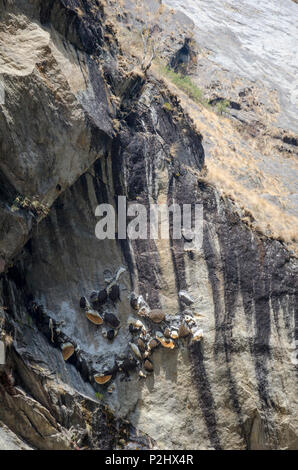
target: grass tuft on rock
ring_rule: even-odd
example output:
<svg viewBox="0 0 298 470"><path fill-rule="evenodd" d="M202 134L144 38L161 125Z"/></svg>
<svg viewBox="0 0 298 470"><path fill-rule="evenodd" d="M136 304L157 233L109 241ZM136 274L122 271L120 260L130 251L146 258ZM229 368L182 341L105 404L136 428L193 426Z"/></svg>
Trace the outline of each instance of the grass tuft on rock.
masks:
<svg viewBox="0 0 298 470"><path fill-rule="evenodd" d="M197 87L188 76L184 76L175 72L169 68L164 65L161 69L161 74L166 77L175 85L184 92L194 101L202 104L207 105L207 101L204 98L202 90Z"/></svg>

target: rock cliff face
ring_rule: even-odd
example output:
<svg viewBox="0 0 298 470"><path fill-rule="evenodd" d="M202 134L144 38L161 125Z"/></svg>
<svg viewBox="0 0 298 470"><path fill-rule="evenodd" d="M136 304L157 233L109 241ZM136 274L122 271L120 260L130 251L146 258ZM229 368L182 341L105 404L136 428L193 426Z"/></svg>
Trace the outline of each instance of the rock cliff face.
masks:
<svg viewBox="0 0 298 470"><path fill-rule="evenodd" d="M222 196L202 175L205 159L201 136L173 93L154 75L144 76L123 52L105 5L96 0L0 0L0 70L6 98L0 108L0 241L0 320L7 347L7 364L0 371L0 446L48 449L90 448L231 449L293 449L298 447L297 414L295 312L297 308L297 261L285 244L252 230L243 220L243 210L233 201ZM95 208L103 202L117 207L117 197L125 195L129 202L143 203L147 208L150 203L202 204L204 209L203 244L198 250L183 240L98 240L95 236ZM128 326L141 320L148 335L166 334L166 329L191 322L204 332L204 337L197 342L194 335L166 341L150 352L149 362L155 370L150 374L139 340L138 325ZM97 295L94 310L106 321L100 326L90 322L79 304L80 298L105 289L109 297L100 303ZM141 302L151 310L167 314L161 324L137 315ZM66 343L74 346L74 353L66 362L61 351ZM119 285L120 292L112 298L110 286ZM120 321L120 328L112 324L114 319L106 314L114 314ZM131 349L130 343L139 344L137 353ZM105 385L98 384L104 377L109 379Z"/></svg>

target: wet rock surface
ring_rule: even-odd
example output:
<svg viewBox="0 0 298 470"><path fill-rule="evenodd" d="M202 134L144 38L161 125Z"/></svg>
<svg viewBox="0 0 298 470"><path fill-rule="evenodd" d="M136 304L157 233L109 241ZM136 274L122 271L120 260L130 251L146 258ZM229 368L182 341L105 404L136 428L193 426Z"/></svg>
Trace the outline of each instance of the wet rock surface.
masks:
<svg viewBox="0 0 298 470"><path fill-rule="evenodd" d="M1 232L1 256L4 261L0 282L0 321L6 338L8 362L0 375L0 420L14 433L34 448L47 449L94 448L245 449L297 448L296 345L295 324L297 261L284 244L254 231L241 220L236 205L199 177L205 161L202 138L174 95L153 75L146 80L138 70L127 71L115 33L100 2L73 0L39 1L0 2L5 17L1 24L13 24L13 35L25 30L29 37L27 59L6 55L5 88L7 101L1 106L0 123L2 149L0 207L6 229ZM202 249L189 249L188 240L97 240L95 236L95 207L103 202L115 205L120 195L127 195L129 202L139 202L148 207L150 202L202 204L204 208L204 234ZM19 194L34 197L49 210L40 218L26 208L10 209ZM25 124L30 120L39 124L28 129ZM178 145L179 150L173 159L171 148ZM172 112L164 108L164 102L171 102ZM40 38L40 49L34 48L36 37ZM24 89L32 91L31 99Z"/></svg>

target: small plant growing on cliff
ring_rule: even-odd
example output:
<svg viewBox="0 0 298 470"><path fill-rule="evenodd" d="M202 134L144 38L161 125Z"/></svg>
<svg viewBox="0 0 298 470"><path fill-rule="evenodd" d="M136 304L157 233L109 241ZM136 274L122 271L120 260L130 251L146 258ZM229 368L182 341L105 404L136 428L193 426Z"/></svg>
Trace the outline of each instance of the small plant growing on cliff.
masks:
<svg viewBox="0 0 298 470"><path fill-rule="evenodd" d="M218 113L219 114L221 115L227 112L227 108L230 106L230 102L227 100L220 100L216 105L216 109Z"/></svg>
<svg viewBox="0 0 298 470"><path fill-rule="evenodd" d="M202 91L193 83L190 77L179 74L167 67L161 67L161 71L162 75L166 76L169 80L181 90L185 93L194 101L198 102L202 104L206 104L206 100L204 99Z"/></svg>
<svg viewBox="0 0 298 470"><path fill-rule="evenodd" d="M20 209L22 209L27 210L27 211L32 213L37 218L48 215L49 211L49 208L43 204L36 198L31 198L20 195L18 196L17 196L12 206L11 205L11 210L14 212Z"/></svg>
<svg viewBox="0 0 298 470"><path fill-rule="evenodd" d="M172 106L169 102L165 102L163 105L163 108L168 111L172 111L173 110Z"/></svg>

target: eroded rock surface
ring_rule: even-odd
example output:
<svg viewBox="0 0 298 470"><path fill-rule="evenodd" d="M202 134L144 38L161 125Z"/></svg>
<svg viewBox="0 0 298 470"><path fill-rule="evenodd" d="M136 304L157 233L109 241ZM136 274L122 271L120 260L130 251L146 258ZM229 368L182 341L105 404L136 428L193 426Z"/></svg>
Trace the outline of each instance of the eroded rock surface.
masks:
<svg viewBox="0 0 298 470"><path fill-rule="evenodd" d="M242 219L242 212L235 203L221 195L200 176L205 163L202 138L174 95L153 75L146 76L128 65L103 4L86 0L1 1L1 40L20 47L0 48L0 56L5 92L5 104L0 106L1 158L0 165L1 243L0 316L3 338L7 345L7 364L0 372L0 419L9 429L32 447L43 449L99 448L222 449L292 449L298 447L297 416L295 323L297 263L285 244L252 230ZM97 240L95 209L101 203L117 204L117 196L126 195L129 202L150 203L202 204L204 208L203 246L196 250L185 240ZM136 321L141 321L150 338L159 333L174 344L173 349L165 347L158 339L148 359L154 370L143 369L145 358L141 344L138 358L129 343L136 344L140 333ZM166 328L179 330L182 323L192 322L205 333L195 342L193 333L177 339L167 338ZM103 319L102 325L89 321L80 302L83 295ZM135 309L141 295L140 307L163 313L157 323ZM66 362L63 358L61 346L70 343L76 350ZM16 197L29 198L29 203L15 206ZM109 377L104 385L97 384L93 377ZM119 287L114 295L110 295L112 284ZM106 289L107 296L92 295ZM107 335L112 328L118 335ZM26 45L22 54L23 37Z"/></svg>

